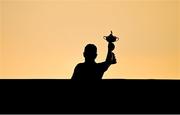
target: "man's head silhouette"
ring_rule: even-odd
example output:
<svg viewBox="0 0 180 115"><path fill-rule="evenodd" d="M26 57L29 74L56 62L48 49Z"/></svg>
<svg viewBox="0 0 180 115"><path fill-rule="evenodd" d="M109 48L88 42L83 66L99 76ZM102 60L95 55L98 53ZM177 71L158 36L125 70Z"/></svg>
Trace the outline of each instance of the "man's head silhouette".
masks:
<svg viewBox="0 0 180 115"><path fill-rule="evenodd" d="M90 44L86 45L86 46L84 50L84 54L83 52L85 58L85 62L94 62L96 57L97 57L97 47L93 44Z"/></svg>

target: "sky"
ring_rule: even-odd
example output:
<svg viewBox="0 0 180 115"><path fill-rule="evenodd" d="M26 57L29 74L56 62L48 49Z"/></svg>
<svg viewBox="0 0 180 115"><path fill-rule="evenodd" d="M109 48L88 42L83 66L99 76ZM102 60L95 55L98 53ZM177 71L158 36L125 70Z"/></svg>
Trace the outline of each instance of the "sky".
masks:
<svg viewBox="0 0 180 115"><path fill-rule="evenodd" d="M98 56L95 62L102 62L105 60L107 52L107 43L102 37L109 35L111 30L113 31L114 35L120 37L119 41L115 42L116 47L114 51L118 63L110 67L109 70L105 73L103 78L108 79L122 79L180 79L180 0L0 0L0 78L18 78L30 79L34 78L61 79L67 79L71 78L75 65L84 61L83 55L83 51L86 44L92 43L96 45L98 49Z"/></svg>
<svg viewBox="0 0 180 115"><path fill-rule="evenodd" d="M178 55L179 53L178 58L178 76L180 76L180 21L178 21L178 39L177 37L178 41L178 45L179 47L178 48L178 53L179 51ZM180 0L178 3L178 20L180 20Z"/></svg>

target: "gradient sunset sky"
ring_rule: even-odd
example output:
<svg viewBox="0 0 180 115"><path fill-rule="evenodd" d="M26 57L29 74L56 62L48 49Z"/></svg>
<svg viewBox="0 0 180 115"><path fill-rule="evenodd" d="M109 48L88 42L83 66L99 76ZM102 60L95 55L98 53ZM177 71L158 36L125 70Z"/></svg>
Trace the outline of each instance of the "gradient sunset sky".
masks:
<svg viewBox="0 0 180 115"><path fill-rule="evenodd" d="M0 78L44 78L67 79L71 77L75 66L79 63L84 61L83 54L84 47L89 43L97 44L98 52L97 62L101 62L105 60L107 52L107 43L103 38L103 36L109 35L111 29L115 35L121 39L115 43L116 47L114 51L118 62L116 65L112 65L109 70L105 73L103 78L136 79L161 79L180 79L180 0L0 0Z"/></svg>

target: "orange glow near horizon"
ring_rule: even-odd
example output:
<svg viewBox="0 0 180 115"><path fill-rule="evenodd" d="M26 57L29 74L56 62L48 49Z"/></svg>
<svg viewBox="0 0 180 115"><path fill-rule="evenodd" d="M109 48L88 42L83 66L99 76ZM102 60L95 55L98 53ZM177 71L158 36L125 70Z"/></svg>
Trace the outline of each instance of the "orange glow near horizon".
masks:
<svg viewBox="0 0 180 115"><path fill-rule="evenodd" d="M107 43L102 37L110 34L111 29L116 37L117 36L121 39L115 43L116 47L114 51L118 62L116 65L112 65L109 70L105 73L103 78L136 79L180 79L180 4L179 0L98 0L18 0L1 0L0 5L0 78L45 78L66 79L70 78L76 65L84 60L82 55L85 45L89 43L92 43L96 45L98 49L98 56L96 60L97 62L101 62L105 60L107 52Z"/></svg>

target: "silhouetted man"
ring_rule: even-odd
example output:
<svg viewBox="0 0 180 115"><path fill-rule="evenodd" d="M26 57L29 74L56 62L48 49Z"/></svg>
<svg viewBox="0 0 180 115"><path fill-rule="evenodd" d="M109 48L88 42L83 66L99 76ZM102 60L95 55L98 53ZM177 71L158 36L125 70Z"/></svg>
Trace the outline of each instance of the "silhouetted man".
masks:
<svg viewBox="0 0 180 115"><path fill-rule="evenodd" d="M95 60L97 56L97 49L95 45L93 44L89 44L86 46L83 54L85 58L85 62L84 63L80 63L75 67L74 72L72 78L72 79L79 80L85 80L98 79L102 79L104 72L108 69L111 64L115 64L116 62L116 60L113 52L111 51L113 51L115 47L113 43L109 43L108 46L108 51L106 59L106 61L101 63L96 63Z"/></svg>

